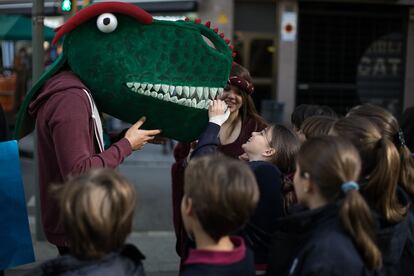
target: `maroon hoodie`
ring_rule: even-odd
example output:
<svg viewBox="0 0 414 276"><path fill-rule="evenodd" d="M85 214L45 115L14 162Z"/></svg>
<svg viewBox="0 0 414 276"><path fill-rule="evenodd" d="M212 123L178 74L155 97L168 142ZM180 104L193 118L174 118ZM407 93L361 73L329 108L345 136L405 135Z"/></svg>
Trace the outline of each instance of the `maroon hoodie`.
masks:
<svg viewBox="0 0 414 276"><path fill-rule="evenodd" d="M131 146L127 139L123 138L113 144L104 152L100 153L98 143L95 138L91 107L87 96L83 90L85 86L76 75L69 71L61 71L46 82L37 96L31 103L29 107L29 114L36 118L37 146L37 152L39 172L40 196L42 220L44 231L49 242L59 246L68 246L68 240L64 231L57 202L49 192L51 184L62 184L69 175L77 175L90 169L103 167L116 168L131 152Z"/></svg>

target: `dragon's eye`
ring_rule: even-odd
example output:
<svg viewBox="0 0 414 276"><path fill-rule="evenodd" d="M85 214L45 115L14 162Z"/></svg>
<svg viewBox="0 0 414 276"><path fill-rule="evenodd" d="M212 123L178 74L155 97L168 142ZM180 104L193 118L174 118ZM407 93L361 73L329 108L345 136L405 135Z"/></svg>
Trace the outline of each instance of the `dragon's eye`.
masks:
<svg viewBox="0 0 414 276"><path fill-rule="evenodd" d="M117 19L113 14L109 13L103 13L105 14L101 14L97 19L97 26L100 31L106 33L110 33L114 31L117 27L118 21L117 23Z"/></svg>

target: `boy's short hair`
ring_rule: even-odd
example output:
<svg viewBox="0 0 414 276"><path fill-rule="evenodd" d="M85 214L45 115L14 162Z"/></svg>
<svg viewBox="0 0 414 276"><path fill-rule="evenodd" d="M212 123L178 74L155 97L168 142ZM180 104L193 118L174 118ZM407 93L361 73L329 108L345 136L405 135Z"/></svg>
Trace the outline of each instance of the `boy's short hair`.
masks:
<svg viewBox="0 0 414 276"><path fill-rule="evenodd" d="M296 107L291 115L291 122L294 127L298 130L300 129L303 122L308 118L314 116L325 116L329 117L336 118L338 117L334 110L328 106L323 106L307 104L301 104Z"/></svg>
<svg viewBox="0 0 414 276"><path fill-rule="evenodd" d="M113 170L109 169L96 169L79 176L70 179L64 184L54 188L57 194L62 214L63 223L70 242L69 246L71 254L80 259L98 259L112 251L121 248L132 228L133 215L136 203L136 195L135 190L127 180Z"/></svg>
<svg viewBox="0 0 414 276"><path fill-rule="evenodd" d="M195 216L207 234L216 241L225 236L233 233L243 227L250 217L256 206L259 196L259 192L254 174L248 166L241 161L233 159L220 155L208 155L203 157L192 159L185 172L185 184L184 193L186 197L191 198L192 202L192 206Z"/></svg>
<svg viewBox="0 0 414 276"><path fill-rule="evenodd" d="M314 116L307 118L302 124L300 129L307 139L320 136L328 135L331 129L334 125L337 119L333 117L323 116Z"/></svg>

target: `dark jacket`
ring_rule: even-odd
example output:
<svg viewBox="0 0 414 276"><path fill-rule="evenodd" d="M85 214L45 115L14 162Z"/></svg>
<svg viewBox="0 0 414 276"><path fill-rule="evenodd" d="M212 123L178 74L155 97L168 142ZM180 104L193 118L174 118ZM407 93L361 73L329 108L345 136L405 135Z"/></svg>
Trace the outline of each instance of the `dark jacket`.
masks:
<svg viewBox="0 0 414 276"><path fill-rule="evenodd" d="M373 275L367 269L350 236L346 233L341 224L339 217L339 207L335 204L331 204L314 210L304 210L279 220L278 230L273 235L272 240L269 264L268 275L345 275L343 276Z"/></svg>
<svg viewBox="0 0 414 276"><path fill-rule="evenodd" d="M234 245L234 249L228 252L191 249L187 258L184 263L183 272L179 275L184 276L251 276L255 275L253 257L249 249L245 247L243 239L239 237L232 237L231 239Z"/></svg>
<svg viewBox="0 0 414 276"><path fill-rule="evenodd" d="M377 240L378 246L381 251L383 259L383 270L384 275L408 276L414 275L414 216L412 212L408 212L404 220L396 224L390 224L374 211L374 217L377 224ZM410 203L409 197L400 187L397 192L399 200L403 206L408 206Z"/></svg>
<svg viewBox="0 0 414 276"><path fill-rule="evenodd" d="M57 202L49 192L51 184L63 183L69 175L76 175L84 172L92 168L116 168L132 151L131 146L125 137L120 140L100 154L94 132L94 125L91 108L87 95L83 90L85 86L76 75L69 71L63 71L58 73L46 82L39 93L29 106L29 114L36 119L36 128L38 140L37 145L37 151L39 171L40 201L44 231L49 242L59 246L67 246L67 238L64 232L63 225L59 219L59 210Z"/></svg>
<svg viewBox="0 0 414 276"><path fill-rule="evenodd" d="M247 163L254 173L260 193L259 200L255 211L247 224L239 234L246 239L246 245L251 248L254 254L255 263L258 269L265 270L268 262L268 250L271 238L271 234L275 231L277 223L277 219L283 216L282 189L282 175L278 168L269 162L263 161L253 161ZM218 134L221 127L213 123L210 123L199 139L198 144L192 154L192 158L217 152L219 148Z"/></svg>
<svg viewBox="0 0 414 276"><path fill-rule="evenodd" d="M248 246L253 250L255 262L258 269L261 268L265 270L268 263L269 253L269 247L272 233L276 230L277 220L283 216L282 189L282 176L278 168L269 162L263 161L253 161L248 163L255 175L260 194L259 200L255 211L242 232L242 236L245 238L247 246Z"/></svg>
<svg viewBox="0 0 414 276"><path fill-rule="evenodd" d="M134 246L129 244L124 246L121 250L106 255L99 260L89 261L82 261L70 255L65 255L45 262L29 272L25 275L42 276L54 275L67 276L85 275L92 276L113 276L111 275L124 276L130 275L137 276L145 276L141 260L146 259L139 250Z"/></svg>

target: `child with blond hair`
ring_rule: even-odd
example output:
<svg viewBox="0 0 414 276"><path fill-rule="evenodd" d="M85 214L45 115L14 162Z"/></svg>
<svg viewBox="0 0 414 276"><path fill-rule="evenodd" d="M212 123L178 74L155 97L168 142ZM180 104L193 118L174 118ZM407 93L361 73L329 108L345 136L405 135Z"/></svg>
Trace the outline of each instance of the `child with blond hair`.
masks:
<svg viewBox="0 0 414 276"><path fill-rule="evenodd" d="M62 214L62 218L65 230L69 238L69 248L70 254L64 255L52 260L46 261L27 275L135 275L140 276L144 275L143 267L141 262L144 258L141 252L133 245L125 245L125 241L132 229L133 216L136 203L136 193L132 185L123 177L111 169L96 169L71 179L65 184L54 187L54 191L58 197Z"/></svg>

